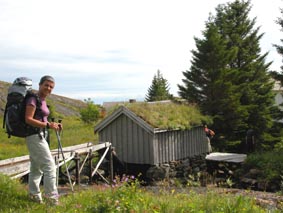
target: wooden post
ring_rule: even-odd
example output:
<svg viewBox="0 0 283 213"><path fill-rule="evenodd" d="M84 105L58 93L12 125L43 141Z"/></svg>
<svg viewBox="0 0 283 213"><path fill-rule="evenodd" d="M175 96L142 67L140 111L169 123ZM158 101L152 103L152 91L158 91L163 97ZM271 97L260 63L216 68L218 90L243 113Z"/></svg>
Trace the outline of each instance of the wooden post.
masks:
<svg viewBox="0 0 283 213"><path fill-rule="evenodd" d="M80 167L80 158L78 153L75 153L75 157L74 158L76 165L76 170L75 168L76 172L76 181L79 186L80 182L80 171L79 173Z"/></svg>
<svg viewBox="0 0 283 213"><path fill-rule="evenodd" d="M109 165L110 163L109 167L110 171L110 184L112 187L113 179L114 179L113 174L113 149L111 144L110 149L110 150Z"/></svg>
<svg viewBox="0 0 283 213"><path fill-rule="evenodd" d="M93 157L92 153L92 149L90 149L89 152L89 158L88 156L89 160L89 184L93 183L92 182L92 165L93 167L92 162L92 157Z"/></svg>

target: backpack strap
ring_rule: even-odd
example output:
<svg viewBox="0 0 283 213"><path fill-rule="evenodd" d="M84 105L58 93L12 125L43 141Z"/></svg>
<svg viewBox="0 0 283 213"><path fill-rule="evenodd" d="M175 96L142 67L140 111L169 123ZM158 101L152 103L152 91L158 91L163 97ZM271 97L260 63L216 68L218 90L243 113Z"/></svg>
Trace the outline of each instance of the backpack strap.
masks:
<svg viewBox="0 0 283 213"><path fill-rule="evenodd" d="M35 94L36 102L36 109L35 114L37 114L41 116L41 121L44 122L44 118L43 113L41 108L42 104L40 97L39 98L38 94ZM44 136L45 139L46 137L46 127L45 127L43 132ZM39 133L40 135L40 132Z"/></svg>
<svg viewBox="0 0 283 213"><path fill-rule="evenodd" d="M7 114L8 108L7 110L8 106L6 103L4 114L3 121L3 129L5 129L6 121ZM9 132L8 134L8 138L11 138L11 134Z"/></svg>
<svg viewBox="0 0 283 213"><path fill-rule="evenodd" d="M3 130L5 127L6 120L7 110L7 104L6 104L4 113L3 122Z"/></svg>
<svg viewBox="0 0 283 213"><path fill-rule="evenodd" d="M42 103L40 97L38 96L39 95L32 92L28 92L25 97L25 103L26 101L26 100L32 97L34 97L36 100L36 108L34 116L36 115L40 115L41 117L41 121L44 121L44 118L41 107L42 105ZM40 134L40 128L34 127L33 128L37 130L38 134ZM45 136L45 130L44 132L44 138Z"/></svg>

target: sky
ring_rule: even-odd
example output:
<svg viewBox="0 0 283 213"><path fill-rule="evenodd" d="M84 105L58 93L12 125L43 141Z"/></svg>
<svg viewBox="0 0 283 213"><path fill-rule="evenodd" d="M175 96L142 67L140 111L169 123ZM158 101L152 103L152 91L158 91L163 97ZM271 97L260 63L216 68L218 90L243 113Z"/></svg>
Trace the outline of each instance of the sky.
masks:
<svg viewBox="0 0 283 213"><path fill-rule="evenodd" d="M97 104L112 101L127 101L130 99L143 100L158 69L170 85L170 93L176 96L178 95L178 84L182 84L183 72L190 69L191 50L195 49L194 37L202 38L202 33L210 13L215 14L215 8L220 4L232 1L225 0L102 0L0 0L0 80L12 83L18 76L25 76L33 79L33 88L37 90L40 77L44 75L51 75L57 80L53 93L71 98L83 100L90 98ZM272 44L282 45L283 33L279 25L274 22L281 16L280 10L283 6L283 0L251 0L251 7L250 18L256 18L256 25L264 35L260 42L262 53L269 52L267 62L274 61L269 69L279 71L282 64L282 58L276 51Z"/></svg>

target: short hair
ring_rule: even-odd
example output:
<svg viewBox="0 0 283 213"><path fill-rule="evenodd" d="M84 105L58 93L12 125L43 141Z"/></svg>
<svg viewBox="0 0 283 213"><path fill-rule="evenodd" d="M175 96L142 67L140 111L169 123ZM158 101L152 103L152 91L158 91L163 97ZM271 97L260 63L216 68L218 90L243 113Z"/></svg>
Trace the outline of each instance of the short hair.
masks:
<svg viewBox="0 0 283 213"><path fill-rule="evenodd" d="M39 85L43 84L44 81L50 81L54 83L55 83L55 81L53 77L48 75L43 76L40 80Z"/></svg>

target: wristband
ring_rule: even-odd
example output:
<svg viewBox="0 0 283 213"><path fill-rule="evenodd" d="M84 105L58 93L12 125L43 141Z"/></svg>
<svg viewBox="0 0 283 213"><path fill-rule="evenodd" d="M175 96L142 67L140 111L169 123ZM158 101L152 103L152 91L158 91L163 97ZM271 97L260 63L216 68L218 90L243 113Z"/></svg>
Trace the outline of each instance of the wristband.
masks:
<svg viewBox="0 0 283 213"><path fill-rule="evenodd" d="M46 128L49 129L50 128L50 124L48 123L46 123Z"/></svg>

